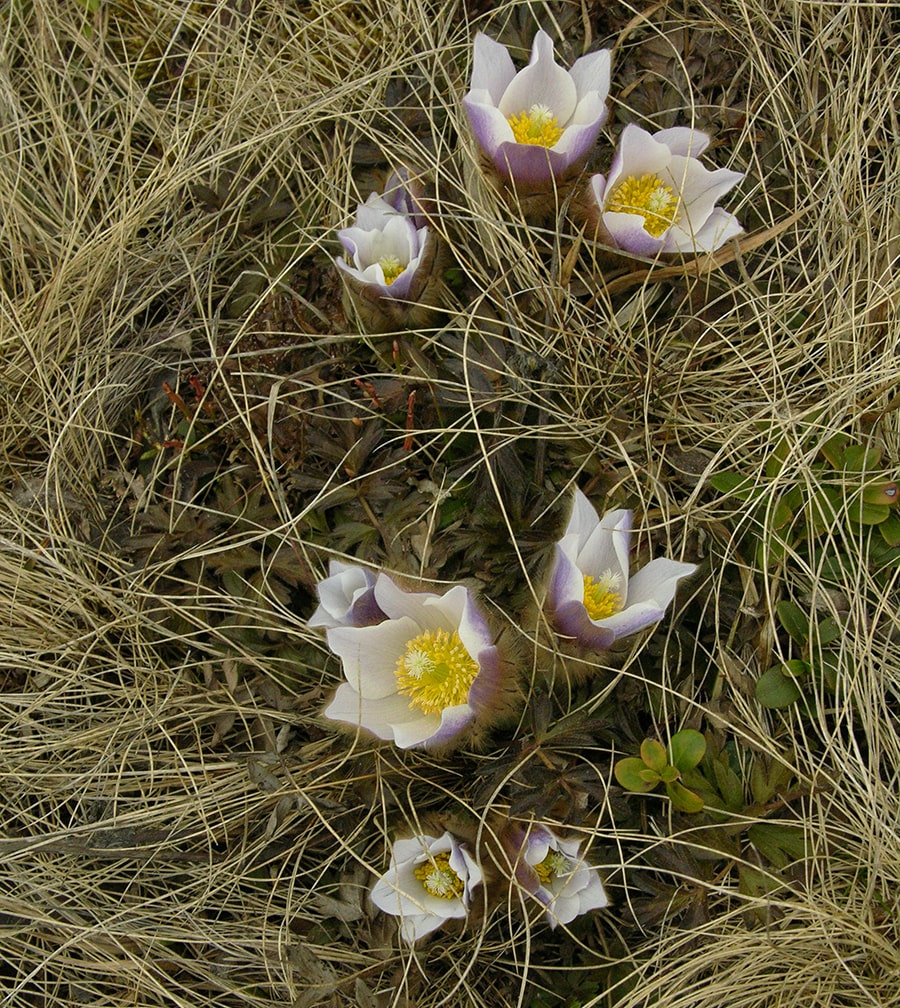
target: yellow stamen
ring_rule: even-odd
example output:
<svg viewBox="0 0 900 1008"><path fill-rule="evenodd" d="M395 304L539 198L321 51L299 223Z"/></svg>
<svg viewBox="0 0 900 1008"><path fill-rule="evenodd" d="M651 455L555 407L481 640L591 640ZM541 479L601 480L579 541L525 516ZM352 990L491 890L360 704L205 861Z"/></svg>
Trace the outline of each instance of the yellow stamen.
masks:
<svg viewBox="0 0 900 1008"><path fill-rule="evenodd" d="M390 255L386 255L377 262L382 268L386 284L391 285L403 271L405 267L396 256Z"/></svg>
<svg viewBox="0 0 900 1008"><path fill-rule="evenodd" d="M463 894L464 884L457 874L449 865L450 854L446 851L431 856L430 860L416 867L413 872L415 877L422 882L424 888L430 895L445 899L459 898Z"/></svg>
<svg viewBox="0 0 900 1008"><path fill-rule="evenodd" d="M620 576L607 569L596 581L591 575L584 575L584 595L583 602L589 616L592 620L601 620L621 611L624 605L622 597L618 592Z"/></svg>
<svg viewBox="0 0 900 1008"><path fill-rule="evenodd" d="M673 224L678 221L679 197L656 175L646 174L639 178L635 176L628 177L616 187L605 207L605 211L635 214L644 217L643 227L652 236L659 237Z"/></svg>
<svg viewBox="0 0 900 1008"><path fill-rule="evenodd" d="M549 108L543 105L535 104L528 110L508 118L508 122L512 129L515 141L524 144L540 145L549 148L554 146L560 138L563 132Z"/></svg>
<svg viewBox="0 0 900 1008"><path fill-rule="evenodd" d="M470 688L479 672L478 662L466 651L458 633L439 630L435 632L427 631L406 643L406 652L397 662L395 672L399 693L410 697L410 709L417 708L427 714L439 714L446 708L466 703Z"/></svg>
<svg viewBox="0 0 900 1008"><path fill-rule="evenodd" d="M560 851L550 850L542 861L533 867L541 883L545 885L551 882L561 874L565 873L569 867L569 863L566 857Z"/></svg>

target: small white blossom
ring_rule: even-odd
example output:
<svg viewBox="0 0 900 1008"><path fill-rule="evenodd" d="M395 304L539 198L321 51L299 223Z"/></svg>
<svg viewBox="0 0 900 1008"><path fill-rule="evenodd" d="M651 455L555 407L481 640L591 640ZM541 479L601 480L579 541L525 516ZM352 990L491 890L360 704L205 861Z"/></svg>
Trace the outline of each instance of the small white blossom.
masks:
<svg viewBox="0 0 900 1008"><path fill-rule="evenodd" d="M422 835L394 841L389 869L374 885L371 894L372 901L382 911L401 918L401 936L412 943L435 930L448 920L467 916L472 890L483 881L481 869L464 845L446 831L441 837Z"/></svg>

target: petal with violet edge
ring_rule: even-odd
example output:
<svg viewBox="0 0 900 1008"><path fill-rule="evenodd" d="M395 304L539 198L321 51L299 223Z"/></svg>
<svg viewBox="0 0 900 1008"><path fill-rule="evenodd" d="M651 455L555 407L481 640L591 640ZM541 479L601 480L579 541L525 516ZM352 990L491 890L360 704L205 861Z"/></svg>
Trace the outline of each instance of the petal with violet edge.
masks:
<svg viewBox="0 0 900 1008"><path fill-rule="evenodd" d="M610 236L614 246L633 255L652 259L662 250L663 239L652 236L644 228L644 216L637 214L614 212L603 212L602 217L603 225Z"/></svg>
<svg viewBox="0 0 900 1008"><path fill-rule="evenodd" d="M610 87L611 71L611 58L609 50L600 50L581 57L575 61L569 72L570 76L575 84L579 102L593 92L599 93L601 102L605 104L605 99Z"/></svg>
<svg viewBox="0 0 900 1008"><path fill-rule="evenodd" d="M709 170L696 159L673 156L670 165L661 174L661 178L679 195L678 218L670 230L679 230L689 234L702 228L718 200L743 178L742 174L726 169Z"/></svg>
<svg viewBox="0 0 900 1008"><path fill-rule="evenodd" d="M659 557L651 561L633 575L629 581L626 602L628 606L650 602L659 604L665 609L672 602L679 580L694 573L697 569L696 565L673 560L665 557Z"/></svg>
<svg viewBox="0 0 900 1008"><path fill-rule="evenodd" d="M545 32L539 29L534 38L530 63L514 77L504 92L498 106L501 113L508 118L528 111L535 104L547 107L558 122L567 123L577 104L578 96L575 84L569 72L554 62L552 38Z"/></svg>
<svg viewBox="0 0 900 1008"><path fill-rule="evenodd" d="M632 518L632 512L625 509L617 509L604 515L581 546L575 559L577 565L582 573L597 578L609 570L619 579L619 584L623 592L628 579L629 567L629 547Z"/></svg>
<svg viewBox="0 0 900 1008"><path fill-rule="evenodd" d="M627 124L623 131L608 174L605 196L607 201L612 197L619 182L631 177L639 178L646 174L659 175L667 168L672 158L670 150L664 145L658 142L646 131L634 124Z"/></svg>

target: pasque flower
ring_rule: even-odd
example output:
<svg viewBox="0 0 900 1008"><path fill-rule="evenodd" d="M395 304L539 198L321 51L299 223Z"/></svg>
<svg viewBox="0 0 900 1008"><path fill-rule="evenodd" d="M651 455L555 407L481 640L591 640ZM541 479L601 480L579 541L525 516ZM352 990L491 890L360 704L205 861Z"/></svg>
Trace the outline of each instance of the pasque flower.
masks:
<svg viewBox="0 0 900 1008"><path fill-rule="evenodd" d="M377 623L386 618L374 598L375 573L363 567L332 559L329 564L329 576L318 583L317 592L320 600L318 606L308 621L308 626L316 628L332 628L340 626L364 626Z"/></svg>
<svg viewBox="0 0 900 1008"><path fill-rule="evenodd" d="M457 741L497 704L501 688L501 661L487 625L467 588L458 584L443 594L405 592L383 573L376 579L373 598L387 618L378 625L358 627L340 626L327 630L328 647L342 660L344 679L324 713L328 718L358 726L402 748L444 748Z"/></svg>
<svg viewBox="0 0 900 1008"><path fill-rule="evenodd" d="M556 544L548 591L548 608L556 629L587 647L600 650L608 648L617 640L658 622L673 599L678 581L696 571L695 565L664 558L655 559L629 577L629 546L632 512L617 509L600 518L584 494L576 488L572 512L562 539Z"/></svg>
<svg viewBox="0 0 900 1008"><path fill-rule="evenodd" d="M431 243L428 226L418 224L418 219L404 212L406 191L398 187L391 195L393 202L389 202L381 195L372 192L365 203L358 206L355 225L338 230L337 235L350 261L338 256L335 261L342 271L380 297L395 299L416 299L415 280Z"/></svg>
<svg viewBox="0 0 900 1008"><path fill-rule="evenodd" d="M603 50L578 58L569 72L554 61L552 39L540 29L534 37L529 65L517 73L506 48L481 32L475 36L471 89L462 99L475 137L502 177L532 185L547 183L554 177L561 177L586 157L607 116L606 100L610 82L610 52Z"/></svg>
<svg viewBox="0 0 900 1008"><path fill-rule="evenodd" d="M435 930L451 918L466 918L473 889L482 882L482 870L464 845L446 831L440 838L425 834L394 841L389 869L373 886L371 897L376 906L383 911L401 918L401 933L404 939L411 943Z"/></svg>
<svg viewBox="0 0 900 1008"><path fill-rule="evenodd" d="M545 916L552 927L570 923L574 918L591 910L607 907L609 900L597 869L586 862L580 851L580 842L576 839L562 839L546 826L536 824L527 829L513 824L504 831L503 842L507 857L512 865L516 881L545 905Z"/></svg>
<svg viewBox="0 0 900 1008"><path fill-rule="evenodd" d="M615 248L641 256L652 257L659 253L711 252L744 230L735 217L714 204L743 178L743 174L726 169L709 170L697 158L711 142L706 134L683 126L665 129L652 134L634 124L628 124L623 131L608 175L596 174L590 180L590 198L599 236Z"/></svg>

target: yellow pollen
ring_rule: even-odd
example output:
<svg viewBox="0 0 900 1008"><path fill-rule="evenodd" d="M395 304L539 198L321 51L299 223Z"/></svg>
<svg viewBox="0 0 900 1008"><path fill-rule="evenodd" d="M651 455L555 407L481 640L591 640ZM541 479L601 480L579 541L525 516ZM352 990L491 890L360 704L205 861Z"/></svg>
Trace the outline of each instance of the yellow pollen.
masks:
<svg viewBox="0 0 900 1008"><path fill-rule="evenodd" d="M399 693L410 697L410 709L418 709L426 714L439 714L446 708L467 703L470 688L479 672L478 662L466 651L458 633L439 630L435 632L427 631L407 642L405 654L397 661L395 672Z"/></svg>
<svg viewBox="0 0 900 1008"><path fill-rule="evenodd" d="M464 884L457 874L449 865L450 853L443 852L431 856L430 860L420 865L413 870L414 876L422 882L424 888L430 895L445 899L453 899L462 896L464 889Z"/></svg>
<svg viewBox="0 0 900 1008"><path fill-rule="evenodd" d="M403 271L405 268L398 258L392 255L387 255L377 261L383 271L385 282L388 285L392 284Z"/></svg>
<svg viewBox="0 0 900 1008"><path fill-rule="evenodd" d="M592 620L601 620L621 611L623 607L623 599L618 592L620 577L607 569L596 581L591 575L584 575L584 595L583 602L589 616Z"/></svg>
<svg viewBox="0 0 900 1008"><path fill-rule="evenodd" d="M507 121L512 129L515 141L524 144L540 145L549 148L554 146L560 138L563 132L549 108L543 105L535 104L525 112L509 117Z"/></svg>
<svg viewBox="0 0 900 1008"><path fill-rule="evenodd" d="M568 869L568 862L565 856L559 851L550 850L542 861L533 867L541 883L545 885L549 883Z"/></svg>
<svg viewBox="0 0 900 1008"><path fill-rule="evenodd" d="M644 217L643 227L652 236L659 237L673 224L678 220L678 197L658 176L647 174L639 178L635 176L628 177L614 190L605 208L606 211L634 214Z"/></svg>

